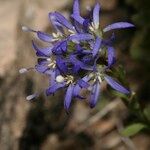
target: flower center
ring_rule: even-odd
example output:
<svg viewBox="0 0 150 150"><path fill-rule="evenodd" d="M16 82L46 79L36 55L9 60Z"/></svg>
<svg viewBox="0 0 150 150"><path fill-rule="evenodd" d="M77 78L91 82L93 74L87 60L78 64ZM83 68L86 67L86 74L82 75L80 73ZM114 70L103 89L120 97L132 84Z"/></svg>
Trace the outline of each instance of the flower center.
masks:
<svg viewBox="0 0 150 150"><path fill-rule="evenodd" d="M49 62L48 67L52 68L53 70L56 66L56 61L54 59L50 58L48 58L47 61Z"/></svg>

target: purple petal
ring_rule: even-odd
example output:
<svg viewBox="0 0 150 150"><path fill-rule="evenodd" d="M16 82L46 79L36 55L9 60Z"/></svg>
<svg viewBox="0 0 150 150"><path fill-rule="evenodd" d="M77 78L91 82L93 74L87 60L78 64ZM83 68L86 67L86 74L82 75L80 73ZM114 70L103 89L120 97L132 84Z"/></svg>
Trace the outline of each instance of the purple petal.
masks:
<svg viewBox="0 0 150 150"><path fill-rule="evenodd" d="M67 41L60 41L58 42L54 45L54 46L52 50L54 54L59 55L60 55L67 51Z"/></svg>
<svg viewBox="0 0 150 150"><path fill-rule="evenodd" d="M47 47L43 48L39 48L35 43L36 42L32 41L32 46L33 48L36 52L37 56L41 56L46 57L50 56L52 53L52 46Z"/></svg>
<svg viewBox="0 0 150 150"><path fill-rule="evenodd" d="M73 68L72 69L72 70L74 74L78 74L78 72L79 72L81 68L79 64L74 64Z"/></svg>
<svg viewBox="0 0 150 150"><path fill-rule="evenodd" d="M77 33L83 33L83 28L82 30L81 24L79 24L75 19L73 22L75 29Z"/></svg>
<svg viewBox="0 0 150 150"><path fill-rule="evenodd" d="M78 43L75 48L76 48L77 52L80 53L84 50L83 49Z"/></svg>
<svg viewBox="0 0 150 150"><path fill-rule="evenodd" d="M92 40L94 38L93 35L85 33L86 34L78 34L70 36L69 40L75 41L76 42L81 41Z"/></svg>
<svg viewBox="0 0 150 150"><path fill-rule="evenodd" d="M98 53L99 52L102 41L99 37L97 37L95 43L93 50L93 57L95 57Z"/></svg>
<svg viewBox="0 0 150 150"><path fill-rule="evenodd" d="M93 108L94 108L98 100L100 93L100 84L97 80L96 84L94 84L91 95L90 103L90 107Z"/></svg>
<svg viewBox="0 0 150 150"><path fill-rule="evenodd" d="M81 69L86 70L93 71L93 66L90 66L83 63L80 64Z"/></svg>
<svg viewBox="0 0 150 150"><path fill-rule="evenodd" d="M72 84L70 85L69 86L67 89L64 102L64 108L68 111L70 106L73 94L73 92L74 86Z"/></svg>
<svg viewBox="0 0 150 150"><path fill-rule="evenodd" d="M45 73L46 70L48 70L48 67L44 65L36 65L35 68L38 72L43 73Z"/></svg>
<svg viewBox="0 0 150 150"><path fill-rule="evenodd" d="M50 79L50 84L51 86L55 84L56 75L56 71L55 70L51 70L49 71Z"/></svg>
<svg viewBox="0 0 150 150"><path fill-rule="evenodd" d="M81 88L77 83L74 88L73 95L75 98L78 94L79 95Z"/></svg>
<svg viewBox="0 0 150 150"><path fill-rule="evenodd" d="M104 77L108 84L114 89L120 92L125 94L129 94L130 92L130 91L121 85L112 78L110 76L106 76Z"/></svg>
<svg viewBox="0 0 150 150"><path fill-rule="evenodd" d="M57 57L56 60L56 64L58 68L61 73L66 73L68 70L66 63L61 57Z"/></svg>
<svg viewBox="0 0 150 150"><path fill-rule="evenodd" d="M60 84L56 83L54 84L47 89L46 92L47 97L48 96L55 93L55 92L61 88L63 88L65 85L65 83L58 83Z"/></svg>
<svg viewBox="0 0 150 150"><path fill-rule="evenodd" d="M91 20L89 19L84 19L83 25L83 29L85 33L87 33L89 29L88 29L91 22Z"/></svg>
<svg viewBox="0 0 150 150"><path fill-rule="evenodd" d="M115 49L113 47L109 47L107 48L108 52L108 65L109 67L114 64L115 60Z"/></svg>
<svg viewBox="0 0 150 150"><path fill-rule="evenodd" d="M92 78L90 76L86 76L82 78L83 81L87 82Z"/></svg>
<svg viewBox="0 0 150 150"><path fill-rule="evenodd" d="M71 30L74 30L74 27L73 26L64 16L57 12L54 12L54 15L57 21L58 22L62 25Z"/></svg>
<svg viewBox="0 0 150 150"><path fill-rule="evenodd" d="M77 81L79 82L77 82L80 87L83 88L88 88L89 86L88 82L85 81L81 79L79 80Z"/></svg>
<svg viewBox="0 0 150 150"><path fill-rule="evenodd" d="M39 31L37 31L37 34L38 38L45 42L51 42L53 39L54 38L50 35L46 33Z"/></svg>
<svg viewBox="0 0 150 150"><path fill-rule="evenodd" d="M130 23L126 22L116 22L118 23L114 23L105 27L103 30L105 32L107 32L111 30L117 29L121 29L134 27L134 25Z"/></svg>
<svg viewBox="0 0 150 150"><path fill-rule="evenodd" d="M83 24L84 19L80 16L80 11L79 4L79 0L74 0L73 8L73 12L72 16L75 20L81 24Z"/></svg>
<svg viewBox="0 0 150 150"><path fill-rule="evenodd" d="M83 63L88 64L93 64L93 59L92 55L85 55L81 60ZM88 53L87 52L87 54L88 54Z"/></svg>
<svg viewBox="0 0 150 150"><path fill-rule="evenodd" d="M54 13L49 13L49 19L53 26L56 30L56 31L60 33L64 33L63 27L62 26L56 19L56 17Z"/></svg>
<svg viewBox="0 0 150 150"><path fill-rule="evenodd" d="M73 14L72 13L71 17L80 24L82 25L84 21L84 19L80 16Z"/></svg>
<svg viewBox="0 0 150 150"><path fill-rule="evenodd" d="M71 55L70 57L70 61L71 61L73 65L79 68L80 66L81 69L88 70L93 70L93 67L85 64L78 60L75 55Z"/></svg>
<svg viewBox="0 0 150 150"><path fill-rule="evenodd" d="M80 15L79 2L79 0L74 0L73 9L73 14L78 15Z"/></svg>
<svg viewBox="0 0 150 150"><path fill-rule="evenodd" d="M73 96L79 99L85 99L85 97L81 96L80 95L81 87L77 84L76 84L73 91Z"/></svg>
<svg viewBox="0 0 150 150"><path fill-rule="evenodd" d="M96 29L100 28L99 27L100 18L99 17L100 7L99 3L97 3L94 8L93 13L93 22Z"/></svg>

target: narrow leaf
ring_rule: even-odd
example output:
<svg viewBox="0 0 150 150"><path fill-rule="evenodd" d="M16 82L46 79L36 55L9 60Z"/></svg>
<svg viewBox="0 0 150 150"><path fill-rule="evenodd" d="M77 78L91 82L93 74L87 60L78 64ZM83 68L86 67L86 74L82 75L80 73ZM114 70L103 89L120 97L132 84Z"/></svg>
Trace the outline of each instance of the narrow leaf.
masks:
<svg viewBox="0 0 150 150"><path fill-rule="evenodd" d="M146 125L145 125L141 123L137 123L130 125L124 129L121 133L123 136L128 136L126 137L131 136L132 136L136 134L142 130L142 129L146 128Z"/></svg>

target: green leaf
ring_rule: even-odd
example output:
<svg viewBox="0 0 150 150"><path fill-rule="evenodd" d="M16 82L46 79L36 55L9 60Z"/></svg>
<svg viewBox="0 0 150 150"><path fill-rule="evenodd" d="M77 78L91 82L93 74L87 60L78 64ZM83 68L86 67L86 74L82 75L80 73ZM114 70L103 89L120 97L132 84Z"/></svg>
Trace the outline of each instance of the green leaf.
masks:
<svg viewBox="0 0 150 150"><path fill-rule="evenodd" d="M130 125L125 128L121 133L123 136L128 136L126 137L131 136L132 136L136 134L142 130L142 129L146 128L146 125L145 125L141 123L137 123Z"/></svg>
<svg viewBox="0 0 150 150"><path fill-rule="evenodd" d="M148 105L144 110L144 114L148 121L149 120L150 122L150 105Z"/></svg>

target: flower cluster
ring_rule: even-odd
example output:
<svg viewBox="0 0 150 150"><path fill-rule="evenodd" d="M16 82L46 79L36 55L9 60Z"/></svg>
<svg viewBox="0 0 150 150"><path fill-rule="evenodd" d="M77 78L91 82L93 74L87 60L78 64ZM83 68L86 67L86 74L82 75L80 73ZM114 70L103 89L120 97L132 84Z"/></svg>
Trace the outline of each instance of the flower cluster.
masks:
<svg viewBox="0 0 150 150"><path fill-rule="evenodd" d="M41 41L49 43L49 46L43 48L39 47L33 40L32 43L33 49L34 49L38 58L38 62L35 67L37 72L45 74L49 76L50 84L46 91L46 96L53 94L57 91L63 88L66 92L64 100L64 106L67 111L70 106L71 102L73 98L86 99L80 94L82 88L89 90L91 94L89 102L91 109L95 106L99 97L100 92L101 84L104 80L114 89L120 92L125 94L129 94L131 92L111 77L107 73L115 62L115 50L113 46L114 34L108 39L104 39L104 34L109 31L119 29L134 27L134 25L130 23L124 22L113 23L113 24L107 26L103 29L100 28L100 15L99 17L100 10L100 6L97 2L93 9L91 18L84 18L80 15L79 4L79 0L74 0L73 8L73 12L71 17L72 22L70 22L62 15L58 12L53 12L49 13L49 18L55 30L55 32L51 34L33 30L27 27L22 27L23 31L30 31L36 34ZM27 97L28 101L32 99L38 94L34 94ZM23 73L29 70L29 69L22 68L19 73Z"/></svg>

